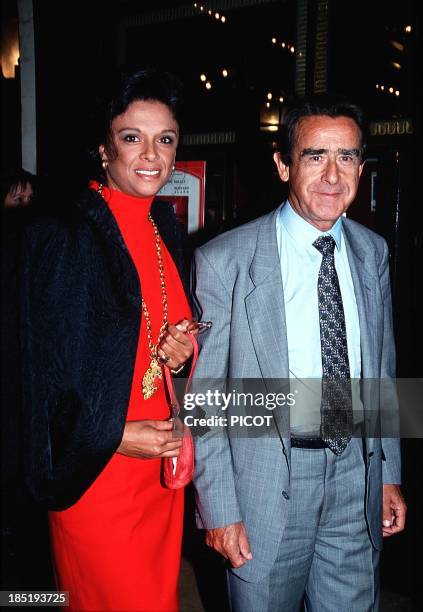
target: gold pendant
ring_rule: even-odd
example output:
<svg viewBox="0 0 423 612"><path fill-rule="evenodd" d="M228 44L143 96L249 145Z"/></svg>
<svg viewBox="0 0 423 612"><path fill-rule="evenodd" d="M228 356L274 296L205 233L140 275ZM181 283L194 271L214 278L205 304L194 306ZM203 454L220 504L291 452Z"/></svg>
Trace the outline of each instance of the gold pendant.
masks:
<svg viewBox="0 0 423 612"><path fill-rule="evenodd" d="M152 358L150 362L150 366L146 371L143 377L142 382L142 391L144 399L149 399L155 392L158 388L158 380L156 384L156 379L162 380L162 370L156 358Z"/></svg>

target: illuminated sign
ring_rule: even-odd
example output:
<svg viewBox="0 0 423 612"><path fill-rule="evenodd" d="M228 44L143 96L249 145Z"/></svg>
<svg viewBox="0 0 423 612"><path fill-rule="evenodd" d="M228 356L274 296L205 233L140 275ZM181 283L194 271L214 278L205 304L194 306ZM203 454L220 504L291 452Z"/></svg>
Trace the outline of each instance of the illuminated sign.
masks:
<svg viewBox="0 0 423 612"><path fill-rule="evenodd" d="M413 123L411 119L401 119L399 120L389 120L372 122L370 125L370 132L371 136L384 136L391 135L389 136L405 135L409 135L414 133L414 128Z"/></svg>

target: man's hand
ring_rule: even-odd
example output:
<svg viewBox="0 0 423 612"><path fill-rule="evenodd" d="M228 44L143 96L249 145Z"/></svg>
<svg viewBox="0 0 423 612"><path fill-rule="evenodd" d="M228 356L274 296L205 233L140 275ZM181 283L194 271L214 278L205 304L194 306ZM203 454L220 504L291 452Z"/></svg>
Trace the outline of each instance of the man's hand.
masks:
<svg viewBox="0 0 423 612"><path fill-rule="evenodd" d="M247 533L243 522L238 522L224 527L207 530L206 540L206 544L218 552L224 557L229 560L232 566L236 568L240 567L253 558L251 552Z"/></svg>
<svg viewBox="0 0 423 612"><path fill-rule="evenodd" d="M385 484L383 487L383 537L388 537L400 532L404 529L405 525L406 514L407 508L399 486L394 484Z"/></svg>
<svg viewBox="0 0 423 612"><path fill-rule="evenodd" d="M128 421L125 426L123 437L121 443L116 452L134 458L148 459L166 457L177 457L182 444L182 438L175 435L173 421L139 420L137 421Z"/></svg>

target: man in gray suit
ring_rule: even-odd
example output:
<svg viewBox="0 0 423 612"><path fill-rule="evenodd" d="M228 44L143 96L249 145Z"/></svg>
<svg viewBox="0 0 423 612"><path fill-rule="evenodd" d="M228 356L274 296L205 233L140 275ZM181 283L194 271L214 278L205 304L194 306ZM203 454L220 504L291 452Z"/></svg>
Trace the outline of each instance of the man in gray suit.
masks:
<svg viewBox="0 0 423 612"><path fill-rule="evenodd" d="M239 436L219 425L196 439L196 468L194 480L197 494L198 526L207 530L206 542L229 561L228 583L233 612L298 611L304 600L308 612L362 612L378 609L378 562L383 538L404 529L406 507L400 491L400 451L398 439L360 436L366 417L353 407L354 380L394 378L395 361L387 246L381 237L343 215L355 198L363 165L363 132L361 110L352 104L313 100L293 108L285 117L286 144L273 155L278 174L289 186L288 201L268 215L219 236L196 251L196 296L204 319L213 320L213 327L203 337L196 379L257 379L288 380L306 388L308 379L319 379L319 401L291 410L290 423L279 410L273 411L273 435ZM208 405L206 415L221 416L224 411Z"/></svg>

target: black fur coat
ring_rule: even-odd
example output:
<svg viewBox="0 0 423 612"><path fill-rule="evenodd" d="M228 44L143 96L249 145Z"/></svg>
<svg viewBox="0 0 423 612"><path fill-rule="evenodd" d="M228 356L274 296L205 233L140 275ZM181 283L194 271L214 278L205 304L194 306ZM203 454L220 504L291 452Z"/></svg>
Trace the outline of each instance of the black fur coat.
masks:
<svg viewBox="0 0 423 612"><path fill-rule="evenodd" d="M22 297L22 317L24 457L27 486L35 499L50 509L63 509L75 503L104 468L119 445L122 437L129 400L141 321L141 289L138 275L113 216L101 196L87 188L76 204L58 216L35 223L27 233L24 249ZM161 235L179 270L183 270L182 227L177 223L171 206L155 200L151 211Z"/></svg>

